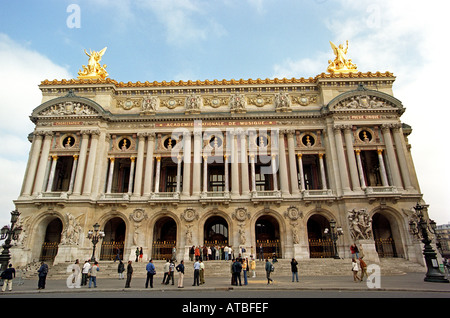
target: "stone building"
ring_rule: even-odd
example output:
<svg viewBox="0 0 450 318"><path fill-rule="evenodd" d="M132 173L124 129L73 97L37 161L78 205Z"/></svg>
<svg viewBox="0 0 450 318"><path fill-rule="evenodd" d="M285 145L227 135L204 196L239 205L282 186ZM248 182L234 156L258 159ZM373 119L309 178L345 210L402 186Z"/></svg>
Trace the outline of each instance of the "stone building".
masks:
<svg viewBox="0 0 450 318"><path fill-rule="evenodd" d="M375 262L381 257L399 257L423 263L420 244L407 231L412 208L422 198L407 138L412 129L400 120L405 108L393 95L392 88L395 78L392 73L354 73L323 73L313 78L184 81L123 83L108 78L43 81L39 87L42 92L42 104L32 110L30 118L36 127L29 137L31 147L21 193L15 202L23 232L12 251L13 263L18 265L44 259L57 263L90 258L94 246L86 235L97 223L105 235L96 248L96 259L112 259L118 251L126 259L134 259L136 248L143 248L144 259L169 257L175 247L178 260L187 259L190 246L231 246L234 251L245 247L245 255L254 254L262 244L265 255L301 259L317 257L350 257L349 246L355 242L362 247L367 258ZM332 234L337 238L335 251Z"/></svg>

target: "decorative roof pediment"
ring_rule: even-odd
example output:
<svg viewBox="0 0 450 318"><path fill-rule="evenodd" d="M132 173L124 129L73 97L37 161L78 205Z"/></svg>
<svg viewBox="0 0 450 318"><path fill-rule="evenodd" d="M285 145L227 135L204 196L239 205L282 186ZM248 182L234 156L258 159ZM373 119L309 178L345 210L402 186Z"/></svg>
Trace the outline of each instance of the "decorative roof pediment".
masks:
<svg viewBox="0 0 450 318"><path fill-rule="evenodd" d="M63 117L67 116L74 117L83 117L87 116L92 117L104 117L110 115L99 104L92 100L87 98L78 96L73 93L73 91L69 91L67 95L50 100L42 104L34 109L30 118L35 122L38 118L55 117Z"/></svg>
<svg viewBox="0 0 450 318"><path fill-rule="evenodd" d="M382 92L366 89L363 85L359 85L358 89L343 93L331 100L326 107L328 111L348 111L371 110L394 110L403 112L404 108L401 101L392 96Z"/></svg>

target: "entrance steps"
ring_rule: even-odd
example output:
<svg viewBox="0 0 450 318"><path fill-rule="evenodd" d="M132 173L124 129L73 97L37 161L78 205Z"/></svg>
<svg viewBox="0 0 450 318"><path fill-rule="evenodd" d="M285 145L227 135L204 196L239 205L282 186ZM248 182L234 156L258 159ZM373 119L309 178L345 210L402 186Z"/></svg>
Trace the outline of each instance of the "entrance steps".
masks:
<svg viewBox="0 0 450 318"><path fill-rule="evenodd" d="M351 259L340 259L323 258L319 259L309 259L299 260L298 265L299 275L304 276L346 276L351 275ZM412 262L401 258L385 258L380 260L379 267L380 265L382 275L402 275L409 272L426 272L426 268L417 263ZM205 277L227 277L231 275L231 261L222 261L205 261ZM98 279L105 278L118 278L117 268L119 263L111 261L99 261L100 272L98 274ZM71 263L61 263L49 267L48 279L66 279L70 273L66 270ZM272 275L281 276L291 276L291 270L290 259L279 259L275 266L275 271ZM147 262L133 262L133 277L146 277L146 269ZM259 277L265 277L265 261L260 261L256 260L256 275ZM157 277L163 276L165 260L154 260L152 264L156 265ZM185 261L185 273L188 277L193 276L193 262L189 261ZM127 263L123 262L126 270ZM32 277L34 273L30 273ZM124 272L125 277L127 272Z"/></svg>

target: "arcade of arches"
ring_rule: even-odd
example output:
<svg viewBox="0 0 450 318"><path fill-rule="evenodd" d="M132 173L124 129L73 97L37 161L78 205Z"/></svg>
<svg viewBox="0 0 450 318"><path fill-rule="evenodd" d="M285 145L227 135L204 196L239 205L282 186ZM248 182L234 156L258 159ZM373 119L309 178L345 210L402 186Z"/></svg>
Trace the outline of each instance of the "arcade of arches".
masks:
<svg viewBox="0 0 450 318"><path fill-rule="evenodd" d="M240 247L247 247L248 254L253 251L255 258L261 246L264 252L264 258L282 258L290 256L288 249L287 239L277 218L270 214L263 214L256 218L254 224L251 243L237 244L239 236L231 232L231 224L223 217L219 215L211 215L204 221L202 229L203 241L191 244L198 246L232 246L235 251ZM142 244L146 250L146 258L161 259L184 257L183 252L185 248L179 223L171 216L161 216L154 221L150 231L152 239L148 241L148 245ZM129 239L134 235L127 232L127 226L125 220L120 217L112 217L106 221L102 227L105 235L102 241L98 255L99 260L114 260L118 256L122 259L134 254L135 249L142 246L136 245L135 239ZM372 215L372 227L376 250L379 257L404 257L403 242L399 232L397 220L388 213L377 212ZM333 243L330 236L330 220L324 215L318 213L310 216L306 223L308 251L309 258L330 258L334 257ZM35 241L40 245L39 254L39 260L48 261L53 261L57 255L64 231L63 221L58 217L44 219L39 226L38 237ZM341 249L348 249L338 240L337 245ZM240 227L234 223L235 229Z"/></svg>

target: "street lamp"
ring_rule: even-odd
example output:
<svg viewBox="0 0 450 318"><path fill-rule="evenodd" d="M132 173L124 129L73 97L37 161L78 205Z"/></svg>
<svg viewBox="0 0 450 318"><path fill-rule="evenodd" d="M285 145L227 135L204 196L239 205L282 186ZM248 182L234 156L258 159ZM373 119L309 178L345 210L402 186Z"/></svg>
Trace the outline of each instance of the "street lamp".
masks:
<svg viewBox="0 0 450 318"><path fill-rule="evenodd" d="M91 240L93 244L93 251L91 259L93 261L95 261L95 254L96 244L100 241L98 240L102 239L105 235L103 231L99 231L100 226L97 222L93 227L94 227L94 231L90 230L89 229L87 238Z"/></svg>
<svg viewBox="0 0 450 318"><path fill-rule="evenodd" d="M424 243L424 248L423 253L425 260L427 268L427 272L424 281L431 282L436 282L449 283L449 281L439 269L436 253L431 245L432 240L430 238L428 234L428 230L435 235L436 223L431 220L428 222L424 219L423 210L426 207L417 203L414 209L416 213L418 219L417 223L411 220L409 223L411 233L419 238L422 238L422 243Z"/></svg>
<svg viewBox="0 0 450 318"><path fill-rule="evenodd" d="M343 231L341 227L337 227L336 229L336 221L333 219L331 219L329 223L330 223L330 227L331 229L330 234L332 242L333 240L334 252L334 259L340 259L338 252L337 245L337 241L339 237L339 236L343 234ZM325 228L324 233L327 234L328 234L328 228Z"/></svg>
<svg viewBox="0 0 450 318"><path fill-rule="evenodd" d="M0 234L0 240L6 239L4 244L2 245L3 249L2 253L0 255L1 272L7 269L8 264L11 257L9 249L12 247L11 242L13 240L17 240L22 232L22 227L20 226L16 227L16 224L20 215L20 214L17 210L11 211L11 225L10 227L6 225L1 229Z"/></svg>

